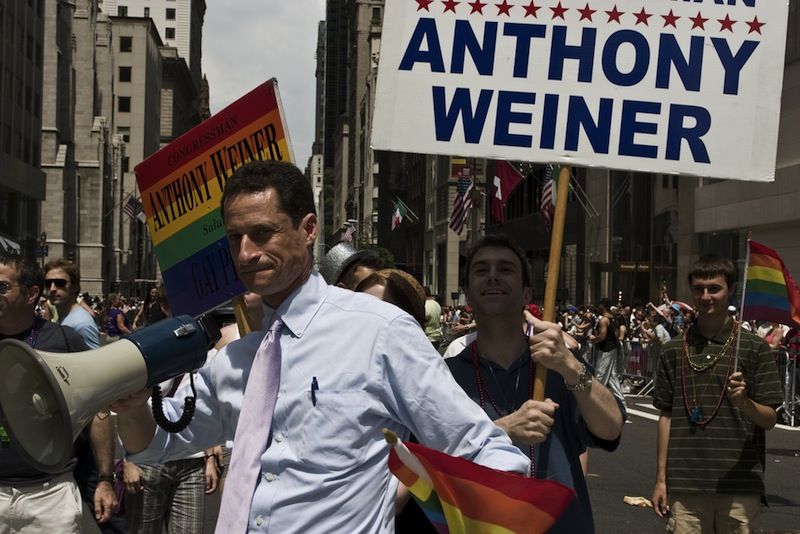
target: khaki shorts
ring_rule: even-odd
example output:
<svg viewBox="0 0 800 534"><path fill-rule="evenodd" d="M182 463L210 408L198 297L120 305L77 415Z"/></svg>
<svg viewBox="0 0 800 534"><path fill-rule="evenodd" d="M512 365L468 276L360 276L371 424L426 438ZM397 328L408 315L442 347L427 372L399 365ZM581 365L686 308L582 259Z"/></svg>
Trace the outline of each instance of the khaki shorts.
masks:
<svg viewBox="0 0 800 534"><path fill-rule="evenodd" d="M721 495L671 494L670 499L671 515L667 524L667 532L675 534L749 534L755 532L755 523L761 511L761 500L759 495Z"/></svg>
<svg viewBox="0 0 800 534"><path fill-rule="evenodd" d="M84 505L71 472L57 476L46 483L10 486L0 485L0 534L6 534L12 532L40 532L50 534L69 534L98 533L99 531L92 514Z"/></svg>

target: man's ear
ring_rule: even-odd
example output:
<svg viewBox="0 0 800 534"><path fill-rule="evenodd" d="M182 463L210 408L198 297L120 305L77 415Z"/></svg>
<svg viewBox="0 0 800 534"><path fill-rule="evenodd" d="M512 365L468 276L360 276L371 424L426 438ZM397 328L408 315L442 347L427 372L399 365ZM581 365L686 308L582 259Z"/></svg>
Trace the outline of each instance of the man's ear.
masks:
<svg viewBox="0 0 800 534"><path fill-rule="evenodd" d="M301 226L307 234L306 241L306 246L311 246L315 241L317 237L318 229L318 223L317 216L312 213L308 213L301 222Z"/></svg>
<svg viewBox="0 0 800 534"><path fill-rule="evenodd" d="M40 289L37 285L27 286L27 293L26 302L33 305L37 304L41 293Z"/></svg>
<svg viewBox="0 0 800 534"><path fill-rule="evenodd" d="M530 287L525 287L523 290L523 298L525 302L524 306L522 307L527 306L527 304L531 302L532 296L532 288Z"/></svg>

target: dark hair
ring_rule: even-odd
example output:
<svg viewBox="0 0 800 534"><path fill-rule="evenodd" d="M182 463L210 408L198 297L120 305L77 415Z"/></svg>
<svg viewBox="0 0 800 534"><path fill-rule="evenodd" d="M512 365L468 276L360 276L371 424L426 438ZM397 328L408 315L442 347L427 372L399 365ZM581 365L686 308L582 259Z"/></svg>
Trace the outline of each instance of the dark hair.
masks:
<svg viewBox="0 0 800 534"><path fill-rule="evenodd" d="M424 291L417 280L407 273L396 269L383 269L372 274L360 282L355 288L355 292L363 292L375 285L382 285L385 289L383 300L397 306L405 311L415 319L421 326L425 324L425 304Z"/></svg>
<svg viewBox="0 0 800 534"><path fill-rule="evenodd" d="M728 288L732 289L738 281L738 270L736 266L730 259L714 254L707 254L700 257L693 265L691 270L688 275L687 279L690 286L692 285L694 279L706 279L721 276L725 278Z"/></svg>
<svg viewBox="0 0 800 534"><path fill-rule="evenodd" d="M487 247L506 248L512 251L518 258L520 262L523 287L532 287L531 280L530 267L523 249L506 236L501 234L487 234L476 242L470 249L467 254L466 265L465 287L469 287L469 275L475 255L482 249Z"/></svg>
<svg viewBox="0 0 800 534"><path fill-rule="evenodd" d="M311 185L309 181L296 166L288 162L276 161L252 161L239 168L228 180L225 186L220 205L220 212L224 222L225 216L224 207L233 199L241 195L259 193L271 188L275 189L280 210L287 214L297 228L305 216L310 213L316 214Z"/></svg>
<svg viewBox="0 0 800 534"><path fill-rule="evenodd" d="M337 282L343 283L346 288L353 288L356 284L355 276L356 270L360 267L366 267L376 271L384 268L385 266L383 261L379 254L373 250L366 250L361 257L351 263L340 276Z"/></svg>
<svg viewBox="0 0 800 534"><path fill-rule="evenodd" d="M16 254L4 252L0 252L0 264L8 266L17 271L20 284L29 288L34 286L38 288L40 297L43 294L44 278L42 270L39 264L33 261L29 261L23 256Z"/></svg>
<svg viewBox="0 0 800 534"><path fill-rule="evenodd" d="M610 309L612 305L610 299L606 297L603 298L602 297L598 303L598 306L605 311L610 311Z"/></svg>
<svg viewBox="0 0 800 534"><path fill-rule="evenodd" d="M79 269L75 263L69 259L63 257L51 261L46 264L43 270L44 274L53 269L59 269L64 271L70 279L70 282L76 295L80 292L80 273Z"/></svg>

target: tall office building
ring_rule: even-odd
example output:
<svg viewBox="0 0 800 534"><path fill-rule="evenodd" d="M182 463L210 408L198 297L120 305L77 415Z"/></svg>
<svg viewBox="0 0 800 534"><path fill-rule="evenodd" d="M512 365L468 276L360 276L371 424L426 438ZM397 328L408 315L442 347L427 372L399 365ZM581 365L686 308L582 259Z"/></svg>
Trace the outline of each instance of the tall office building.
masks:
<svg viewBox="0 0 800 534"><path fill-rule="evenodd" d="M45 175L40 169L42 114L42 99L45 11L45 1L5 0L0 4L0 247L34 257L39 241L39 203L45 199Z"/></svg>
<svg viewBox="0 0 800 534"><path fill-rule="evenodd" d="M185 60L198 91L200 90L202 79L201 59L202 55L202 30L206 7L206 0L104 0L103 9L109 16L128 17L149 17L155 25L164 44L176 48L179 56Z"/></svg>

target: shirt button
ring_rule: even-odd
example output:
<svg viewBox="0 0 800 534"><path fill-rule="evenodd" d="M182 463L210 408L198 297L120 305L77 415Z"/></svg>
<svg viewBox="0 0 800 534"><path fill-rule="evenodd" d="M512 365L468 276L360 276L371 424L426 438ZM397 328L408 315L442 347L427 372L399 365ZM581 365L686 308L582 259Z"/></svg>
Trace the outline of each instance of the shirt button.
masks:
<svg viewBox="0 0 800 534"><path fill-rule="evenodd" d="M256 526L260 526L259 527L263 525L264 519L260 516L259 515L256 519L255 524L256 522Z"/></svg>
<svg viewBox="0 0 800 534"><path fill-rule="evenodd" d="M277 478L275 474L271 473L266 473L264 476L264 477L268 482L272 482L273 481Z"/></svg>
<svg viewBox="0 0 800 534"><path fill-rule="evenodd" d="M282 442L284 439L284 435L280 432L275 435L275 441L278 442Z"/></svg>

